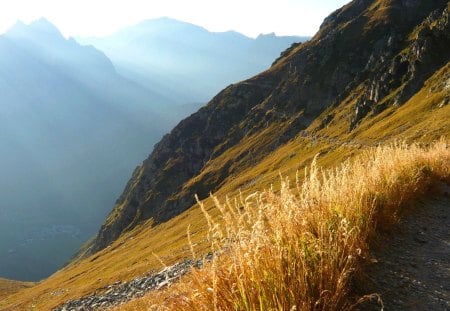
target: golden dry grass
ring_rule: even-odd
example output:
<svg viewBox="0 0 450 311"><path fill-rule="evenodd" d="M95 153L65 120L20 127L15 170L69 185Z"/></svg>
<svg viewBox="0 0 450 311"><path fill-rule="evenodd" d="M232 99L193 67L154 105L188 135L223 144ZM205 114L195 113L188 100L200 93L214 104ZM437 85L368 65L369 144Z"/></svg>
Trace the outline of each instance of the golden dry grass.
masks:
<svg viewBox="0 0 450 311"><path fill-rule="evenodd" d="M442 140L429 147L421 147L417 145L395 144L382 147L371 148L334 169L322 170L314 163L305 172L303 182L298 182L291 188L287 179L282 179L280 191L267 190L223 203L216 200L216 207L220 210L221 218L216 220L203 210L209 225L208 236L212 249L221 253L212 263L186 277L179 283L163 292L154 293L119 309L128 310L146 309L177 310L341 310L351 308L352 302L348 296L350 281L360 270L362 264L367 258L369 243L378 231L395 223L404 206L430 189L437 180L450 179L450 147Z"/></svg>
<svg viewBox="0 0 450 311"><path fill-rule="evenodd" d="M14 293L18 292L24 288L28 288L34 285L34 283L30 282L24 282L11 280L0 278L0 299L1 299Z"/></svg>

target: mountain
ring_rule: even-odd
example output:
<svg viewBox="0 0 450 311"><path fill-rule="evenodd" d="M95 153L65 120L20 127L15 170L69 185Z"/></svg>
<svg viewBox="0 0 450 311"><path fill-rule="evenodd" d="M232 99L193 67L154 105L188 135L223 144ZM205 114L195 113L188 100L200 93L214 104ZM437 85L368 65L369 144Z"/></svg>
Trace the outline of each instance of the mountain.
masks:
<svg viewBox="0 0 450 311"><path fill-rule="evenodd" d="M0 167L3 177L0 181L0 276L35 280L47 276L69 259L79 246L93 234L138 160L147 155L151 147L179 117L178 111L166 114L165 105L169 105L170 101L121 76L116 71L110 60L101 52L92 47L79 45L73 38L66 40L54 25L43 19L27 25L19 22L0 38L0 148L1 160Z"/></svg>
<svg viewBox="0 0 450 311"><path fill-rule="evenodd" d="M121 304L119 308L125 310L165 307L175 300L175 308L208 309L216 301L237 305L231 297L241 296L242 308L264 308L265 299L279 302L286 297L278 292L316 298L284 308L334 310L345 304L332 304L336 296L353 294L347 286L349 278L376 260L369 251L369 240L352 244L353 254L342 252L341 243L367 230L372 233L368 238L374 239L389 224L365 221L381 214L394 223L398 220L395 207L406 210L408 199L420 200L423 206L429 206L429 201L422 201L420 196L431 190L438 192L433 186L435 182L448 182L448 140L450 136L450 68L449 3L443 0L354 0L326 18L318 33L308 42L288 48L269 69L247 80L228 86L197 112L182 121L156 145L150 156L138 167L94 240L81 251L82 256L39 284L10 295L0 301L0 309L13 310L36 308L44 310L67 306L68 300L81 309L126 302L157 285L167 285L166 278L172 277L170 265L207 254L212 244L224 237L227 247L219 250L215 263L228 265L218 273L206 274L217 266L208 264L205 270L183 277L180 283L152 292L149 300L129 306ZM235 271L235 265L256 261L269 264L272 260L279 270ZM305 197L297 198L289 192L289 185L280 186L280 175L304 182L298 189ZM283 208L280 192L294 209L279 211L284 216L272 229L265 224L274 224L265 212L272 209L271 217L278 218L276 207ZM308 227L296 241L284 232L288 228ZM444 178L428 162L430 152L447 173ZM235 243L248 250L249 258L233 257ZM355 196L358 181L363 181L369 192L363 197ZM422 230L434 234L434 230L422 228L412 239L416 246L423 244ZM439 149L422 152L420 146L426 146L442 137ZM248 304L252 290L267 295L253 304ZM215 200L209 197L210 192L236 209L215 205ZM305 287L294 290L283 283L292 280L302 282ZM251 232L254 228L266 244L253 244ZM243 222L244 228L229 227L219 221ZM317 209L317 198L327 203L332 209ZM358 203L365 204L370 215L360 214ZM320 187L321 179L328 179L333 187ZM217 291L217 282L228 284L224 292ZM323 251L322 244L332 245L332 252ZM338 273L332 279L326 273L334 268ZM308 203L297 210L297 200L304 200ZM270 244L281 242L281 248L275 251ZM340 292L328 289L329 284L335 284ZM408 149L403 142L419 144ZM124 300L114 300L113 294L118 293ZM163 283L153 282L149 275L155 276ZM347 298L355 304L361 296ZM244 283L249 273L253 283ZM195 204L195 193L203 205ZM401 257L407 265L409 253ZM347 227L358 222L361 227ZM306 273L299 275L292 273L300 270ZM279 275L283 282L273 282ZM297 249L301 254L300 259L295 257ZM205 291L196 291L203 284ZM271 208L263 203L274 203ZM336 191L328 196L330 188ZM195 298L204 305L195 304ZM184 295L192 290L193 296Z"/></svg>
<svg viewBox="0 0 450 311"><path fill-rule="evenodd" d="M250 169L270 154L298 135L307 135L313 128L315 132L334 123L339 123L337 134L356 133L362 120L372 120L389 109L392 114L420 91L427 80L440 70L448 72L449 50L449 37L447 1L384 1L357 0L330 15L312 40L300 45L295 45L284 53L270 69L250 79L227 87L196 113L181 122L156 145L152 153L135 172L100 231L92 245L90 252L94 253L106 247L123 233L149 218L156 224L164 222L190 208L195 202L194 197L197 193L201 200L207 198L209 193L218 191L231 176L237 176ZM443 82L433 93L440 91L446 93L441 105L448 103L448 90Z"/></svg>
<svg viewBox="0 0 450 311"><path fill-rule="evenodd" d="M109 36L97 38L79 38L80 42L93 45L104 52L113 62L121 74L140 83L153 91L162 95L170 96L173 101L183 104L191 103L204 103L220 90L231 83L245 79L268 68L272 62L280 53L292 44L297 42L306 41L309 37L278 37L273 34L261 35L254 39L233 31L225 32L210 32L202 27L168 18L161 18L142 21L136 25L121 30Z"/></svg>

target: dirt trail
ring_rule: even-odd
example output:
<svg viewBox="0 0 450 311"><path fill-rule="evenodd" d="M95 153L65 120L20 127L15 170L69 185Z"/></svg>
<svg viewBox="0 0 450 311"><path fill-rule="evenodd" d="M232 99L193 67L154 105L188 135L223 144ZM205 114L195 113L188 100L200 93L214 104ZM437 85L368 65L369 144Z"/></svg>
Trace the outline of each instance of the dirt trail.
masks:
<svg viewBox="0 0 450 311"><path fill-rule="evenodd" d="M384 240L385 244L373 252L372 257L377 261L368 267L367 274L366 292L377 293L381 295L382 303L368 302L358 307L359 310L450 310L450 187L442 184L441 189L442 194L419 202L417 208L407 214L394 229L392 233Z"/></svg>

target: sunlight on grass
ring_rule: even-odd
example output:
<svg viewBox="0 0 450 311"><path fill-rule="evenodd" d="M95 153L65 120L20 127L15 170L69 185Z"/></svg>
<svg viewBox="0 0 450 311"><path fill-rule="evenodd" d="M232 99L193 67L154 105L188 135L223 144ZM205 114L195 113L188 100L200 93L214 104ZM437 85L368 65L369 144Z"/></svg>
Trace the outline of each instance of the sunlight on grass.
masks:
<svg viewBox="0 0 450 311"><path fill-rule="evenodd" d="M351 308L351 304L348 295L352 278L360 271L361 265L367 258L369 243L378 230L388 227L396 222L399 214L405 205L426 192L439 180L450 178L450 150L446 142L442 140L427 148L399 143L388 146L372 148L332 170L321 170L314 161L292 188L287 179L282 178L280 191L267 190L224 202L214 199L222 217L216 220L203 210L209 225L208 237L213 251L219 253L211 263L193 273L163 292L153 293L142 299L122 308L132 310L136 308L179 310L338 310Z"/></svg>

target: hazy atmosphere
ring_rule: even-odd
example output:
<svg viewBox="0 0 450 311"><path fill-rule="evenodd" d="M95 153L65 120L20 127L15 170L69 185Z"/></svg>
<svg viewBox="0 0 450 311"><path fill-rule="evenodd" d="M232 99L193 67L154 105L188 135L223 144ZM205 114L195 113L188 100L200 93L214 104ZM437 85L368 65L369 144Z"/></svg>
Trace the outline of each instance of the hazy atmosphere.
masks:
<svg viewBox="0 0 450 311"><path fill-rule="evenodd" d="M142 20L166 16L205 27L211 31L223 31L234 30L255 38L258 34L274 32L278 35L313 35L327 14L348 2L347 0L322 0L318 1L300 0L282 0L278 1L256 0L241 1L237 0L218 1L200 0L188 1L178 0L156 1L137 0L121 1L98 0L94 1L86 0L75 1L67 0L44 0L40 1L20 0L1 0L0 5L0 32L4 31L18 19L28 23L43 16L56 25L65 36L89 36L106 35L126 26L130 26Z"/></svg>

